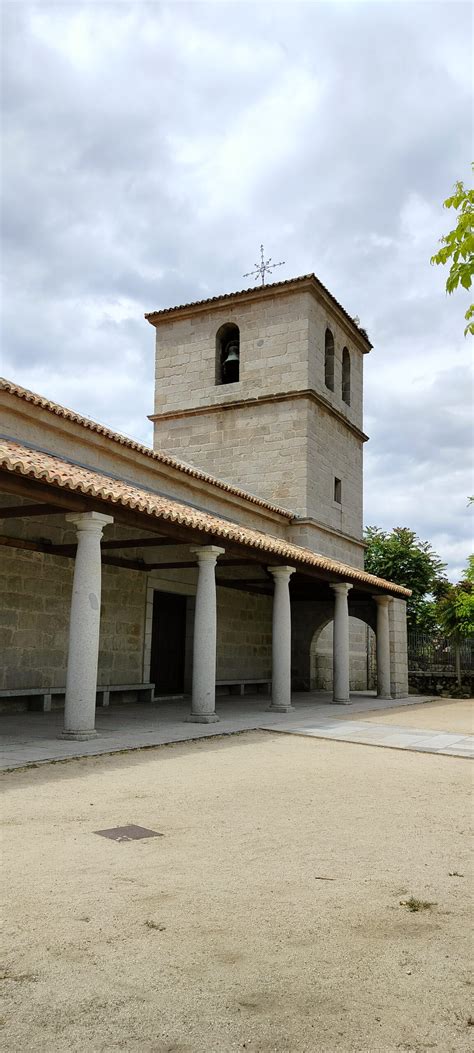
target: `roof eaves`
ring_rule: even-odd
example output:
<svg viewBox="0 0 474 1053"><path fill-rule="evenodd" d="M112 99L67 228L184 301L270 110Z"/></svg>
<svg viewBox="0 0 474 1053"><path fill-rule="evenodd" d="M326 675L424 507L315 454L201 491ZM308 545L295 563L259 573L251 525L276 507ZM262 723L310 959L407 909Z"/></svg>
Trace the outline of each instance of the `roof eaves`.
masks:
<svg viewBox="0 0 474 1053"><path fill-rule="evenodd" d="M0 389L28 402L57 416L73 422L118 444L134 450L144 456L231 495L260 508L265 509L289 521L293 519L294 513L264 500L260 498L181 461L162 451L151 449L111 429L59 404L53 402L0 376Z"/></svg>
<svg viewBox="0 0 474 1053"><path fill-rule="evenodd" d="M370 350L373 346L365 330L358 325L336 298L314 273L311 273L294 278L268 284L264 286L257 286L229 293L224 293L211 297L145 313L144 318L153 325L176 315L202 307L211 306L217 307L239 297L255 296L255 298L261 298L272 292L288 289L299 285L314 284L318 290L323 292L338 309L357 336Z"/></svg>
<svg viewBox="0 0 474 1053"><path fill-rule="evenodd" d="M0 454L0 465L4 470L36 480L41 483L89 496L96 500L151 516L158 522L170 522L233 544L238 544L299 565L328 572L337 578L361 584L406 598L411 595L410 590L333 559L254 529L244 527L210 513L199 511L174 499L161 497L120 480L114 480L92 469L75 466L55 456L25 446L13 440L4 440Z"/></svg>

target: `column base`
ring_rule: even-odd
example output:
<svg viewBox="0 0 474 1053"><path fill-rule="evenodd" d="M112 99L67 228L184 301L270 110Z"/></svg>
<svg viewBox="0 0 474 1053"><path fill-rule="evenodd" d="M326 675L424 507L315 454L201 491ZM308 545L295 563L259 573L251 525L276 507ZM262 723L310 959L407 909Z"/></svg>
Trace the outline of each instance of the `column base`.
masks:
<svg viewBox="0 0 474 1053"><path fill-rule="evenodd" d="M350 699L342 699L344 700L332 698L331 702L332 704L343 705L351 705L352 703Z"/></svg>
<svg viewBox="0 0 474 1053"><path fill-rule="evenodd" d="M271 705L267 707L267 712L273 712L282 713L293 712L295 708L291 704L286 706L284 705L275 705L271 704Z"/></svg>
<svg viewBox="0 0 474 1053"><path fill-rule="evenodd" d="M85 731L75 731L63 730L58 738L66 740L84 741L93 739L99 736L97 730Z"/></svg>
<svg viewBox="0 0 474 1053"><path fill-rule="evenodd" d="M215 714L196 714L192 713L184 718L185 722L196 723L203 723L207 724L217 722L221 719Z"/></svg>

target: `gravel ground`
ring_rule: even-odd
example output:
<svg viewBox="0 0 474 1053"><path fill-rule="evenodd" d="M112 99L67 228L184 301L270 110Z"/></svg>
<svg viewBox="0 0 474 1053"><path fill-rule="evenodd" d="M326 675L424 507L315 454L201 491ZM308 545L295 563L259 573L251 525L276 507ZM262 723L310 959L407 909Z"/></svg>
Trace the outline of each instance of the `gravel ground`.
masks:
<svg viewBox="0 0 474 1053"><path fill-rule="evenodd" d="M468 850L470 771L469 760L260 732L247 733L125 754L72 761L4 775L3 887L7 899L4 943L2 1049L46 1053L122 1050L140 1053L333 1053L426 1053L464 1053L472 1040L471 1013ZM163 837L117 844L93 832L133 822L162 833ZM402 903L412 895L434 905L413 914Z"/></svg>
<svg viewBox="0 0 474 1053"><path fill-rule="evenodd" d="M342 719L367 721L372 723L401 725L408 727L464 734L474 734L474 707L473 700L438 699L431 702L418 705L402 706L388 710L376 711L355 715L343 714Z"/></svg>

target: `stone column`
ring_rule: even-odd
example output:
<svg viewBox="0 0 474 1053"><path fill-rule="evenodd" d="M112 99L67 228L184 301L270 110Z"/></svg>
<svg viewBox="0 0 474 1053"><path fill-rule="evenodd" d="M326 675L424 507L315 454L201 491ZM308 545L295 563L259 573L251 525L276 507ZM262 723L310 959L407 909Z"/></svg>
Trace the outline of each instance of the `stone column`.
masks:
<svg viewBox="0 0 474 1053"><path fill-rule="evenodd" d="M391 699L390 652L389 608L391 597L387 595L374 595L373 598L376 602L377 610L376 641L377 679L377 697L387 699Z"/></svg>
<svg viewBox="0 0 474 1053"><path fill-rule="evenodd" d="M77 543L70 614L69 641L63 738L69 739L84 740L96 737L95 716L100 620L101 590L101 553L100 542L104 526L113 523L113 517L95 512L67 514L65 518L77 527Z"/></svg>
<svg viewBox="0 0 474 1053"><path fill-rule="evenodd" d="M190 549L197 555L198 565L198 577L195 610L193 655L192 698L192 712L186 719L190 722L207 723L219 721L215 711L216 649L216 592L215 569L217 559L226 550L215 546L201 546Z"/></svg>
<svg viewBox="0 0 474 1053"><path fill-rule="evenodd" d="M271 566L267 568L272 575L274 582L272 633L272 701L269 708L269 712L288 712L293 710L291 703L291 610L289 588L289 580L294 571L294 567L284 566Z"/></svg>
<svg viewBox="0 0 474 1053"><path fill-rule="evenodd" d="M351 583L340 583L330 584L335 596L333 634L333 702L340 704L350 704L349 629L348 592L352 587Z"/></svg>

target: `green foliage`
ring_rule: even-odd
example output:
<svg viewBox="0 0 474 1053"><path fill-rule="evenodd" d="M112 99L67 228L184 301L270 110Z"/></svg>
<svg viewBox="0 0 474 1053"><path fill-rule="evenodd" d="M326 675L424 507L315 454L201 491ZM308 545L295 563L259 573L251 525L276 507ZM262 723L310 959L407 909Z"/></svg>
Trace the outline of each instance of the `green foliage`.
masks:
<svg viewBox="0 0 474 1053"><path fill-rule="evenodd" d="M462 580L455 585L448 584L441 591L437 598L437 614L440 625L445 634L457 641L474 635L474 554L468 558L468 565Z"/></svg>
<svg viewBox="0 0 474 1053"><path fill-rule="evenodd" d="M442 247L431 259L432 264L446 264L450 261L450 269L446 284L446 291L450 294L460 286L467 290L471 288L474 271L474 190L466 190L463 183L459 181L455 184L454 193L444 201L444 208L454 208L458 214L456 225L453 230L440 239ZM464 333L474 335L474 304L471 304L466 312L465 317L467 323Z"/></svg>
<svg viewBox="0 0 474 1053"><path fill-rule="evenodd" d="M407 616L408 628L426 631L436 627L436 609L428 598L439 584L445 581L444 574L445 566L434 551L429 543L421 541L413 531L405 527L398 527L389 532L376 527L367 527L364 534L366 546L365 557L365 567L366 571L404 586L412 590L412 595L407 602Z"/></svg>
<svg viewBox="0 0 474 1053"><path fill-rule="evenodd" d="M427 599L421 599L413 603L413 607L415 626L418 631L432 635L438 632L440 627L437 609L437 605L433 600Z"/></svg>

